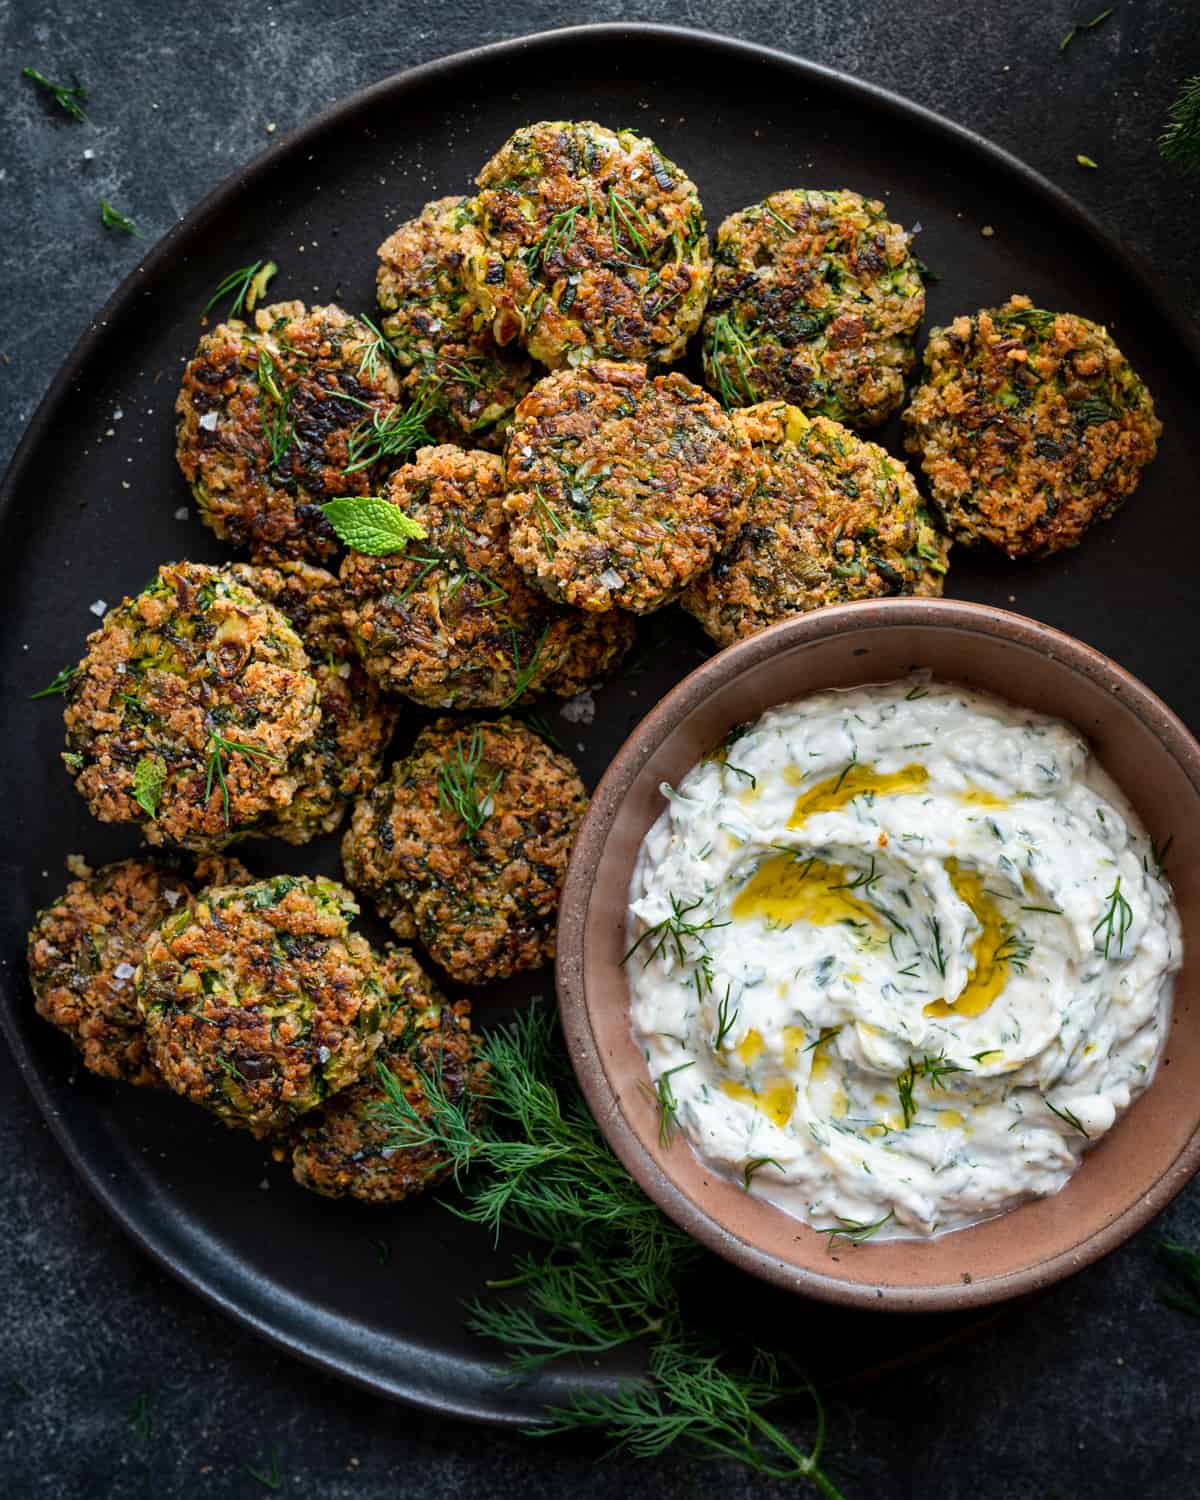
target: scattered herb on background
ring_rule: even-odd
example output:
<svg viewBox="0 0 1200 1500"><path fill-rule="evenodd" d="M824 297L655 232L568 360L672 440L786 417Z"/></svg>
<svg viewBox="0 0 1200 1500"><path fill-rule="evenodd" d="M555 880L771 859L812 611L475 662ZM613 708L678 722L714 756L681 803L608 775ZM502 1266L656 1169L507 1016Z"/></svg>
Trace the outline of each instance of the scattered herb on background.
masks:
<svg viewBox="0 0 1200 1500"><path fill-rule="evenodd" d="M1185 79L1178 96L1170 109L1166 128L1159 140L1159 149L1162 156L1185 171L1200 171L1200 73Z"/></svg>
<svg viewBox="0 0 1200 1500"><path fill-rule="evenodd" d="M1093 169L1098 169L1098 163L1090 157L1084 154L1077 154L1075 158L1077 164L1084 168Z"/></svg>
<svg viewBox="0 0 1200 1500"><path fill-rule="evenodd" d="M371 1241L372 1245L375 1250L377 1261L381 1266L386 1265L390 1262L390 1243L382 1238L378 1238Z"/></svg>
<svg viewBox="0 0 1200 1500"><path fill-rule="evenodd" d="M321 509L342 543L353 551L372 556L385 556L404 551L409 541L424 539L427 534L423 526L410 518L399 508L381 496L347 496L323 503Z"/></svg>
<svg viewBox="0 0 1200 1500"><path fill-rule="evenodd" d="M248 265L236 269L223 278L202 310L201 316L206 316L223 297L229 295L233 297L227 316L233 319L239 318L243 311L253 311L257 301L265 292L268 284L279 269L274 261L260 259Z"/></svg>
<svg viewBox="0 0 1200 1500"><path fill-rule="evenodd" d="M483 755L483 742L481 730L476 726L464 755L462 736L456 739L453 753L438 769L438 799L443 810L458 817L464 825L468 841L474 840L483 825L491 815L493 808L493 796L504 772L498 769L487 787L480 787L478 773Z"/></svg>
<svg viewBox="0 0 1200 1500"><path fill-rule="evenodd" d="M133 784L135 801L151 818L155 818L169 769L164 759L157 755L140 756L134 769Z"/></svg>
<svg viewBox="0 0 1200 1500"><path fill-rule="evenodd" d="M105 230L118 230L138 238L145 237L130 217L115 209L102 195L99 200L99 204L102 224Z"/></svg>
<svg viewBox="0 0 1200 1500"><path fill-rule="evenodd" d="M86 90L75 74L71 85L56 84L32 67L27 66L22 69L22 76L30 79L53 100L56 105L73 120L80 122L85 120L86 116L81 106L88 98Z"/></svg>
<svg viewBox="0 0 1200 1500"><path fill-rule="evenodd" d="M151 1433L151 1424L148 1410L149 1396L143 1393L136 1396L131 1405L129 1421L137 1437L143 1441L148 1441Z"/></svg>
<svg viewBox="0 0 1200 1500"><path fill-rule="evenodd" d="M1075 38L1102 25L1114 12L1115 7L1105 10L1089 21L1078 23L1070 28L1060 44L1059 52L1064 52Z"/></svg>
<svg viewBox="0 0 1200 1500"><path fill-rule="evenodd" d="M1167 1305L1196 1317L1200 1317L1200 1254L1178 1241L1168 1239L1158 1242L1159 1253L1177 1284L1160 1291L1160 1300Z"/></svg>
<svg viewBox="0 0 1200 1500"><path fill-rule="evenodd" d="M272 1446L270 1468L265 1471L259 1471L249 1465L244 1465L244 1472L262 1486L275 1492L282 1488L282 1476L280 1465L278 1449Z"/></svg>
<svg viewBox="0 0 1200 1500"><path fill-rule="evenodd" d="M17 1377L9 1377L9 1386L13 1395L19 1399L24 1400L32 1399L34 1393L30 1387L23 1381Z"/></svg>
<svg viewBox="0 0 1200 1500"><path fill-rule="evenodd" d="M435 1078L421 1078L431 1107L428 1119L418 1115L386 1068L387 1101L378 1108L396 1147L433 1147L446 1154L462 1193L449 1210L492 1231L527 1236L536 1246L516 1255L513 1276L489 1284L492 1294L471 1304L470 1329L503 1345L515 1376L563 1356L594 1360L608 1351L650 1340L646 1377L607 1393L576 1396L528 1430L538 1436L594 1429L634 1456L653 1457L681 1442L703 1456L723 1457L780 1480L807 1480L827 1500L841 1500L839 1490L821 1467L825 1416L817 1393L807 1380L783 1378L792 1363L755 1348L744 1361L729 1357L687 1324L683 1306L688 1270L704 1260L700 1247L647 1198L608 1148L579 1090L553 1012L536 1006L483 1039L489 1109L483 1116L469 1097L453 1103ZM814 1439L807 1452L763 1413L798 1396L814 1405Z"/></svg>
<svg viewBox="0 0 1200 1500"><path fill-rule="evenodd" d="M66 694L78 670L78 666L69 666L61 669L47 686L29 695L31 700L52 696Z"/></svg>

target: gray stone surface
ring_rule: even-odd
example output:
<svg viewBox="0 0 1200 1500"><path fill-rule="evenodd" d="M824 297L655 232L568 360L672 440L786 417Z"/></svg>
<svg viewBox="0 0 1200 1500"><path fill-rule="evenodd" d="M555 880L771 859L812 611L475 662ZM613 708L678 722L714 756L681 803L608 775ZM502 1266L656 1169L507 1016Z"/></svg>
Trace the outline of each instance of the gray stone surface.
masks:
<svg viewBox="0 0 1200 1500"><path fill-rule="evenodd" d="M999 142L1072 192L1162 275L1193 314L1200 304L1196 185L1161 164L1152 145L1179 79L1200 67L1195 0L1125 0L1105 25L1058 52L1068 26L1102 8L1101 0L1011 0L988 7L936 0L872 6L847 0L679 0L675 3L493 4L464 0L454 7L400 0L289 0L282 4L62 0L53 8L10 0L0 6L4 87L0 100L0 181L6 267L0 329L0 456L7 458L54 371L95 310L138 259L139 244L99 229L96 197L103 193L153 240L270 139L366 82L466 46L581 20L664 20L738 35L798 53L902 92ZM692 1495L702 1482L735 1497L785 1493L742 1472L606 1461L582 1443L535 1443L431 1418L362 1395L275 1352L220 1318L161 1274L107 1220L64 1163L5 1054L0 1056L0 1182L6 1222L0 1241L0 1493L8 1498L241 1497L267 1493L245 1467L268 1468L277 1449L284 1494L342 1497ZM1154 1242L1168 1232L1200 1245L1200 1191L1193 1185L1158 1224L1113 1256L920 1369L831 1400L828 1465L849 1497L936 1495L942 1500L1017 1500L1068 1495L1174 1497L1196 1493L1200 1325L1158 1305ZM93 93L89 124L76 128L51 115L17 72L27 62L56 77L77 69ZM146 1396L148 1436L130 1418L138 1397ZM819 1378L822 1349L799 1349ZM1076 166L1077 151L1097 159L1097 172Z"/></svg>

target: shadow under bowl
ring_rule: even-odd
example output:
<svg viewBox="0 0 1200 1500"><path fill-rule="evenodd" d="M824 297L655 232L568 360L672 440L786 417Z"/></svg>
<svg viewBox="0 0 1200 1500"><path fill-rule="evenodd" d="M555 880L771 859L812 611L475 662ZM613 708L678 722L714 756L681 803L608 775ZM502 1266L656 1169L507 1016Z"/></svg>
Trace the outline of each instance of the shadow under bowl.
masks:
<svg viewBox="0 0 1200 1500"><path fill-rule="evenodd" d="M842 605L783 622L714 656L671 691L631 734L602 779L578 834L563 890L557 958L558 995L566 1042L588 1104L612 1149L649 1197L702 1244L748 1271L794 1292L846 1305L927 1312L983 1305L1044 1288L1112 1250L1162 1209L1200 1166L1200 863L1181 856L1200 845L1200 745L1161 700L1109 659L1067 635L1019 615L956 601L911 599ZM821 690L894 680L916 669L1070 722L1082 733L1156 839L1172 834L1177 855L1169 869L1184 929L1184 958L1162 1060L1153 1084L1084 1160L1062 1191L965 1229L933 1237L836 1244L701 1161L681 1136L663 1149L646 1064L631 1031L629 990L623 966L628 890L639 846L664 806L659 784L677 782L735 726L756 719L769 708Z"/></svg>

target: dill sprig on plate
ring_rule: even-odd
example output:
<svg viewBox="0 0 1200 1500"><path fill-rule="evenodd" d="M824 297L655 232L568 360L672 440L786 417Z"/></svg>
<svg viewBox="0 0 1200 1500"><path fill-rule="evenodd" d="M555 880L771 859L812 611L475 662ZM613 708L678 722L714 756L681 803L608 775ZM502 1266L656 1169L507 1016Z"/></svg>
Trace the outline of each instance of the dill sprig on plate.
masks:
<svg viewBox="0 0 1200 1500"><path fill-rule="evenodd" d="M237 268L224 277L202 310L201 316L206 316L223 297L233 294L227 316L233 319L239 318L244 310L248 312L253 311L260 296L264 295L268 284L279 269L274 261L260 259L248 265Z"/></svg>
<svg viewBox="0 0 1200 1500"><path fill-rule="evenodd" d="M1186 79L1169 112L1167 126L1158 143L1161 156L1188 172L1200 171L1200 73Z"/></svg>
<svg viewBox="0 0 1200 1500"><path fill-rule="evenodd" d="M563 1356L590 1360L636 1341L649 1341L646 1374L611 1393L583 1394L547 1411L533 1435L595 1430L632 1455L654 1457L681 1441L704 1456L728 1458L770 1478L808 1481L827 1500L840 1500L840 1492L821 1467L825 1415L809 1381L784 1375L791 1362L756 1348L742 1366L725 1359L701 1332L687 1326L681 1301L688 1271L704 1258L700 1247L648 1200L605 1143L579 1091L552 1012L536 1007L484 1038L486 1114L473 1097L449 1100L436 1074L422 1078L429 1105L428 1118L419 1117L396 1080L382 1069L388 1095L375 1114L390 1127L393 1147L434 1147L445 1154L461 1190L450 1211L493 1232L527 1236L535 1246L516 1255L512 1275L489 1284L491 1294L470 1304L470 1329L504 1346L516 1376ZM803 1447L765 1412L799 1397L813 1405L814 1440Z"/></svg>

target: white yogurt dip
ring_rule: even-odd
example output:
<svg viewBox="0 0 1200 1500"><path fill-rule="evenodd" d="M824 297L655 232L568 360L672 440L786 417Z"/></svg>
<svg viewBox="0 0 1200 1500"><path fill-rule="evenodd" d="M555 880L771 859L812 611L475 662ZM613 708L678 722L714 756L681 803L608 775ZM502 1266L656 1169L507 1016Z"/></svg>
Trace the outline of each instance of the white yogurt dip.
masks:
<svg viewBox="0 0 1200 1500"><path fill-rule="evenodd" d="M914 679L821 694L772 710L663 792L669 805L644 839L630 888L628 973L633 1023L664 1113L702 1156L799 1219L847 1237L930 1235L1006 1211L1026 1198L1055 1193L1155 1074L1182 952L1179 918L1155 848L1125 798L1070 726L957 687Z"/></svg>

